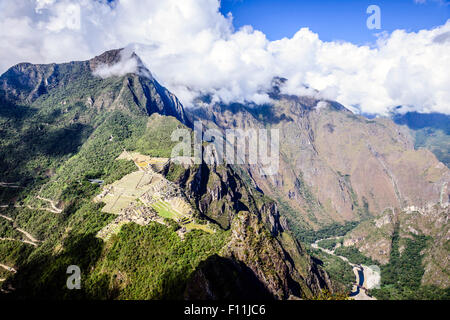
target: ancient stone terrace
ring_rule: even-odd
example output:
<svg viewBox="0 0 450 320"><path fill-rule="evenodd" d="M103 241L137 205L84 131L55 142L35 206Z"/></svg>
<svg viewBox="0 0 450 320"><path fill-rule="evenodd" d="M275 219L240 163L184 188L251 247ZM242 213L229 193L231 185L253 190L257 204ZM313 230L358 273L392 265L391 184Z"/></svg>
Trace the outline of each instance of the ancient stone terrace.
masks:
<svg viewBox="0 0 450 320"><path fill-rule="evenodd" d="M131 153L124 151L117 159L125 159L134 161L138 170L127 175L110 185L103 186L103 191L93 200L97 202L104 202L105 205L101 211L118 215L114 221L99 232L98 237L107 240L113 234L118 232L123 224L133 222L142 225L146 225L153 221L164 224L164 218L173 220L182 225L186 232L193 229L200 229L207 232L214 232L208 225L198 225L192 220L193 210L189 202L178 185L168 180L162 175L154 170L158 167L162 168L169 160L165 158L154 158L136 153ZM185 233L179 232L180 236Z"/></svg>

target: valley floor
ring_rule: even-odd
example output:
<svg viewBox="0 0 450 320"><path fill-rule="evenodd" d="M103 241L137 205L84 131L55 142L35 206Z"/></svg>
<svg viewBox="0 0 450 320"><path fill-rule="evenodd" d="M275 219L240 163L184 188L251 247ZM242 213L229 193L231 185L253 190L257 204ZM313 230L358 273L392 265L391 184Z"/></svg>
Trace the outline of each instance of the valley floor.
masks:
<svg viewBox="0 0 450 320"><path fill-rule="evenodd" d="M337 257L341 259L347 263L351 266L355 275L356 280L351 293L350 297L356 300L376 300L376 298L372 297L367 294L367 290L375 287L379 284L380 280L380 275L375 272L367 266L354 264L352 263L345 257L337 255L332 251L321 247L317 244L323 240L328 240L326 239L318 239L315 243L311 244L312 248L321 250L326 253ZM361 277L363 278L361 282L360 273L362 274ZM329 238L327 239L336 239L334 238ZM363 282L362 285L359 284Z"/></svg>

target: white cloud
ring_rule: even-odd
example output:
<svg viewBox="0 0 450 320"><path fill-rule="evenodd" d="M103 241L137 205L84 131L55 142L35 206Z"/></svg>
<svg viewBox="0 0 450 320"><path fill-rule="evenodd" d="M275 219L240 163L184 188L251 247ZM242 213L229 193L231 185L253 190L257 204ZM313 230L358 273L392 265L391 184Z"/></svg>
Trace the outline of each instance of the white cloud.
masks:
<svg viewBox="0 0 450 320"><path fill-rule="evenodd" d="M15 2L0 0L0 73L17 62L46 63L88 59L107 50L133 44L136 51L158 80L176 94L187 107L199 93L211 93L214 100L266 102L269 98L265 93L274 75L289 79L283 90L291 94L315 94L315 88L326 98L334 99L347 106L359 107L363 112L385 114L392 108L402 104L405 110L450 113L450 42L447 37L450 32L450 21L438 28L412 33L398 30L389 35L381 35L375 47L359 46L344 42L322 42L318 35L303 27L291 38L269 41L263 33L248 26L236 31L232 28L232 18L219 14L219 0L122 0L110 6L104 1L80 0L23 0ZM128 62L102 75L115 74L132 69L132 61Z"/></svg>
<svg viewBox="0 0 450 320"><path fill-rule="evenodd" d="M324 101L319 101L316 106L316 110L319 110L329 107L329 103Z"/></svg>
<svg viewBox="0 0 450 320"><path fill-rule="evenodd" d="M133 56L131 52L126 48L120 52L120 60L112 65L104 64L97 66L93 73L96 76L103 78L108 78L114 76L121 76L125 75L129 73L138 73L138 62L137 58Z"/></svg>

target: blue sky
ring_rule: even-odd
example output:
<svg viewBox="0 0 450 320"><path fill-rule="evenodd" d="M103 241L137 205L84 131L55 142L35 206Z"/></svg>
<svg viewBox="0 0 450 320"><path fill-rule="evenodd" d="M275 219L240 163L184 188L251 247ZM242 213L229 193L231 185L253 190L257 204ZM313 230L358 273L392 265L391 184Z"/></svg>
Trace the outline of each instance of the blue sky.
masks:
<svg viewBox="0 0 450 320"><path fill-rule="evenodd" d="M309 27L313 32L318 33L321 40L328 41L343 40L358 44L364 44L376 40L375 33L382 31L391 32L396 29L404 29L408 31L417 31L421 29L429 29L444 24L450 17L450 0L428 0L423 3L417 3L413 0L311 0L307 1L295 0L222 0L221 9L222 14L232 13L234 18L234 26L238 28L244 25L252 25L255 29L263 31L270 40L277 40L286 37L292 37L301 27ZM381 30L369 30L366 26L366 21L369 16L366 12L367 7L372 4L378 5L381 10Z"/></svg>

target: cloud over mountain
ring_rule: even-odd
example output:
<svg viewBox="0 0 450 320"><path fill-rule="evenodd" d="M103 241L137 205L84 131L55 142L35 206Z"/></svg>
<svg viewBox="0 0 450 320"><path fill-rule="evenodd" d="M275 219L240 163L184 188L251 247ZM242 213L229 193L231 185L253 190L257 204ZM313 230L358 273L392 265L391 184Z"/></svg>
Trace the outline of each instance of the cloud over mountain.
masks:
<svg viewBox="0 0 450 320"><path fill-rule="evenodd" d="M120 53L120 58L118 62L111 64L113 65L103 64L99 65L93 72L93 74L102 78L107 78L115 76L122 76L129 73L138 73L138 62L137 58L133 56L129 50L122 50Z"/></svg>
<svg viewBox="0 0 450 320"><path fill-rule="evenodd" d="M375 46L359 46L346 42L325 42L320 40L319 35L305 28L301 29L291 38L269 41L263 33L248 26L234 31L231 16L224 17L219 11L220 2L216 0L147 0L143 1L123 0L114 2L83 0L30 0L14 1L0 0L0 73L17 62L45 63L87 59L106 50L131 45L156 78L177 95L185 105L189 106L197 95L208 93L215 99L225 101L250 101L262 103L268 100L266 93L274 76L290 79L282 90L292 94L311 94L316 88L323 97L337 100L347 106L357 108L364 112L382 114L399 105L404 106L404 110L450 113L450 43L447 39L450 31L450 20L444 25L434 29L411 33L401 30L380 36ZM119 71L131 67L124 65Z"/></svg>

